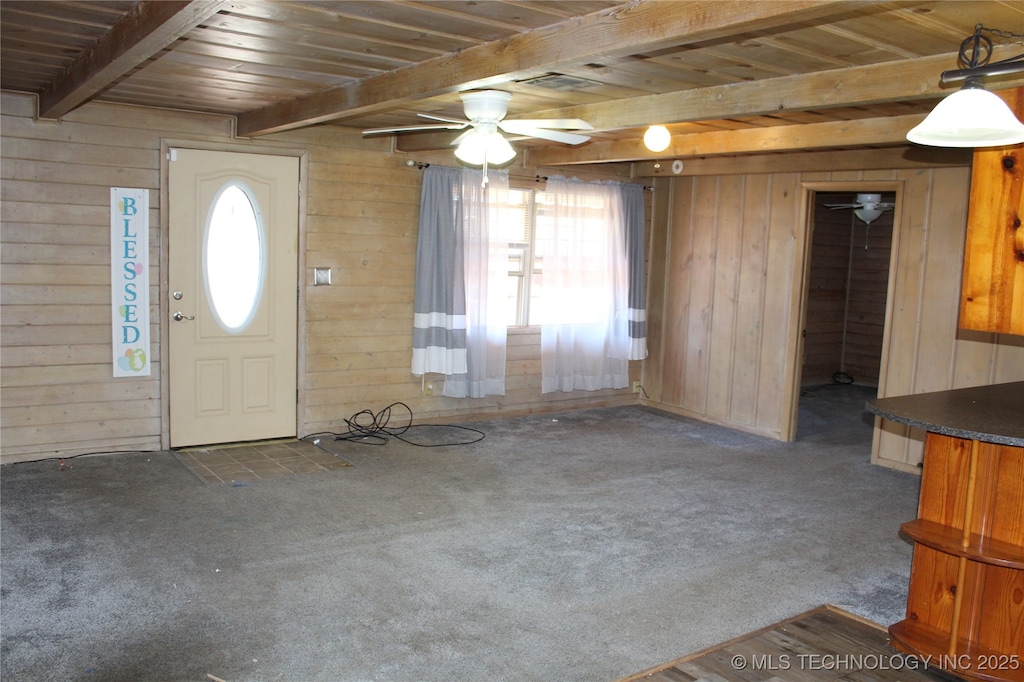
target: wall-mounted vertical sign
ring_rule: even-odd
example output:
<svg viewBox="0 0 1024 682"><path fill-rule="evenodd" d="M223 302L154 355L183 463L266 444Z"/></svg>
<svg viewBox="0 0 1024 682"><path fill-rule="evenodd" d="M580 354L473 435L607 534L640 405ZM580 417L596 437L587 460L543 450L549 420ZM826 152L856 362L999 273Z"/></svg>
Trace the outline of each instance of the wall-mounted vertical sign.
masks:
<svg viewBox="0 0 1024 682"><path fill-rule="evenodd" d="M149 292L148 266L149 252L148 242L149 230L149 190L111 187L111 275L112 297L113 377L149 376L151 372L150 355Z"/></svg>

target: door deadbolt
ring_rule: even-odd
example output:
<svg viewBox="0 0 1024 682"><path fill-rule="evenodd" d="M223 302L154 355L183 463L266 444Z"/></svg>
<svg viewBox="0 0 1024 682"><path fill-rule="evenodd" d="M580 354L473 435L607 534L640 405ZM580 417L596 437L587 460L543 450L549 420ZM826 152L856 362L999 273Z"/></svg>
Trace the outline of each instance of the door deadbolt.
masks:
<svg viewBox="0 0 1024 682"><path fill-rule="evenodd" d="M175 300L181 300L184 294L180 291L174 291L172 294L172 298Z"/></svg>

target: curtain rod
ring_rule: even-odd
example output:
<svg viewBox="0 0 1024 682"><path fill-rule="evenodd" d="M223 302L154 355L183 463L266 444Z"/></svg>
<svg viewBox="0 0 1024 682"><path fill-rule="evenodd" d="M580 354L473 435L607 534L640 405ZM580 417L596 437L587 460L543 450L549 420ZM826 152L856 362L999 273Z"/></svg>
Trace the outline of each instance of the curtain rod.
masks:
<svg viewBox="0 0 1024 682"><path fill-rule="evenodd" d="M548 176L536 175L531 176L527 175L522 175L509 173L509 176L519 179L532 180L536 182L546 181L550 178ZM411 159L406 161L406 165L410 167L415 167L419 170L423 170L431 165L430 163L417 161ZM655 189L651 186L643 185L643 189L652 193Z"/></svg>

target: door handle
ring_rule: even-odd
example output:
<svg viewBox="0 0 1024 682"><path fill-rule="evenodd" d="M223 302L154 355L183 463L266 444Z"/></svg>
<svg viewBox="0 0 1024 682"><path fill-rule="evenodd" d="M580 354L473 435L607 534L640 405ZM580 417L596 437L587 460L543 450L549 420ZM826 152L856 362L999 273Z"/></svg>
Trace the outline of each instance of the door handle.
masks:
<svg viewBox="0 0 1024 682"><path fill-rule="evenodd" d="M172 314L172 318L174 321L193 320L195 319L194 316L190 316L184 315L181 311L177 311Z"/></svg>

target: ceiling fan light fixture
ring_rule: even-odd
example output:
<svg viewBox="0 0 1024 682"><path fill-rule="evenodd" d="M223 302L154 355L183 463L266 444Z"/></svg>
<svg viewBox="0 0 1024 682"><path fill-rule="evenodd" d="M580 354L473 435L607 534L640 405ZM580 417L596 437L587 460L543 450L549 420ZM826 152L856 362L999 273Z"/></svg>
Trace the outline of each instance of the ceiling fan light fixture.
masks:
<svg viewBox="0 0 1024 682"><path fill-rule="evenodd" d="M854 209L854 215L867 224L870 224L881 216L883 212L881 209L864 207L860 208Z"/></svg>
<svg viewBox="0 0 1024 682"><path fill-rule="evenodd" d="M894 210L895 204L891 202L883 202L881 193L856 193L855 203L837 204L824 204L833 210L844 209L853 209L853 215L865 223L869 225L883 215L885 211Z"/></svg>
<svg viewBox="0 0 1024 682"><path fill-rule="evenodd" d="M504 91L488 90L461 93L460 98L462 99L465 113L470 120L478 121L495 122L501 120L506 114L512 95Z"/></svg>
<svg viewBox="0 0 1024 682"><path fill-rule="evenodd" d="M499 165L509 162L515 157L516 153L508 141L499 133L482 129L476 129L465 135L455 151L455 156L465 164L473 166L482 166L486 163L492 165Z"/></svg>
<svg viewBox="0 0 1024 682"><path fill-rule="evenodd" d="M648 128L644 135L644 144L651 152L660 152L665 150L669 145L671 141L671 134L664 125L653 125Z"/></svg>

